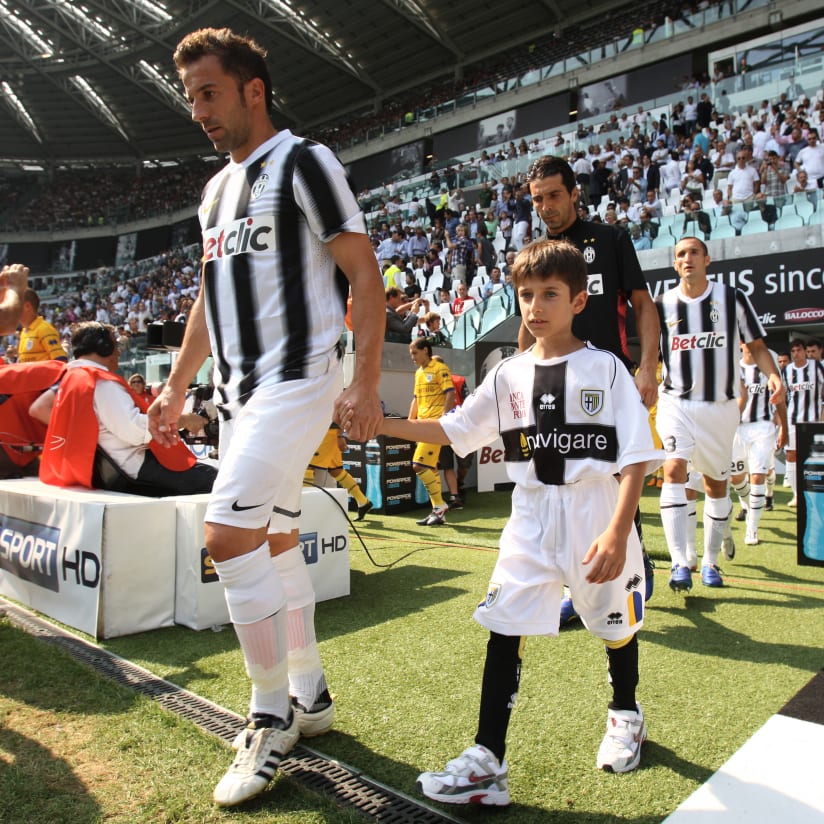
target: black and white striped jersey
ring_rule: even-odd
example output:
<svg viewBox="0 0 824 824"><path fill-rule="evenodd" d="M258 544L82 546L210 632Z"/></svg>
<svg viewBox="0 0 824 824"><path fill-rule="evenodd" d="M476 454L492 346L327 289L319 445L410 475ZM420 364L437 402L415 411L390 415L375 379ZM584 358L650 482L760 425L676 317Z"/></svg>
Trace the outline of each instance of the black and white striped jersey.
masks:
<svg viewBox="0 0 824 824"><path fill-rule="evenodd" d="M822 407L824 403L824 366L818 361L807 359L803 366L796 366L791 362L783 370L782 376L787 388L787 407L788 421L791 425L801 422L815 422L821 419Z"/></svg>
<svg viewBox="0 0 824 824"><path fill-rule="evenodd" d="M457 454L466 455L493 441L500 434L503 440L507 473L510 480L527 488L566 484L612 476L631 463L652 462L658 466L664 454L654 448L647 414L632 378L617 356L589 345L566 356L543 361L536 359L532 349L501 361L487 375L480 386L458 407L439 420Z"/></svg>
<svg viewBox="0 0 824 824"><path fill-rule="evenodd" d="M343 167L328 147L300 139L283 129L240 163L230 162L206 185L199 210L204 252L203 284L206 316L216 369L216 383L224 401L244 400L260 384L305 378L335 347L342 331L348 285L326 244L342 232L365 233L365 221Z"/></svg>
<svg viewBox="0 0 824 824"><path fill-rule="evenodd" d="M670 396L697 401L718 402L737 398L739 394L739 373L740 341L747 342L764 337L764 331L746 295L739 290L722 284L711 282L702 296L695 298L686 297L678 286L655 298L661 325L661 349L663 361L662 391Z"/></svg>
<svg viewBox="0 0 824 824"><path fill-rule="evenodd" d="M768 384L768 375L762 372L757 364L746 364L741 360L740 365L740 375L745 391L745 405L741 414L741 423L750 423L773 420L775 408L769 401L770 395ZM776 360L775 352L769 351L772 358Z"/></svg>

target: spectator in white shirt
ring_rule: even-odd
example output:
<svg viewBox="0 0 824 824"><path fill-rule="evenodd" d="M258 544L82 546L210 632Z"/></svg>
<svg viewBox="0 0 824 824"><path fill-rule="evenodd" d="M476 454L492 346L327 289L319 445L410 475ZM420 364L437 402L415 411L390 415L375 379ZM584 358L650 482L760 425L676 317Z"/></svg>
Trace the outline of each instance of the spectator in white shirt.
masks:
<svg viewBox="0 0 824 824"><path fill-rule="evenodd" d="M730 173L727 179L727 199L734 203L739 202L752 202L760 190L760 178L758 172L752 166L748 165L748 155L742 150L737 153L736 160L736 166Z"/></svg>
<svg viewBox="0 0 824 824"><path fill-rule="evenodd" d="M800 170L803 169L807 174L809 179L815 182L820 189L824 175L824 146L821 145L818 132L813 129L809 129L807 136L807 146L799 151L796 158L795 167Z"/></svg>

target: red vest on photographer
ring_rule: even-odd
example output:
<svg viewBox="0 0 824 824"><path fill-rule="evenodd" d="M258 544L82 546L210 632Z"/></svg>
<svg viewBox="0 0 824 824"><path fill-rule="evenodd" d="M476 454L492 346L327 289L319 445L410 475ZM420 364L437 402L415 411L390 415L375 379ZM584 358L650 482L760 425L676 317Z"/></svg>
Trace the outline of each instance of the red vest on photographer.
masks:
<svg viewBox="0 0 824 824"><path fill-rule="evenodd" d="M90 367L68 368L61 383L50 420L40 467L40 480L51 485L64 486L78 485L91 488L94 458L100 427L92 404L97 380L109 380L117 382L127 391L137 407L144 415L148 408L148 403L132 391L122 377L106 370ZM183 471L193 466L197 460L182 441L169 449L151 441L147 446L163 466L174 471Z"/></svg>

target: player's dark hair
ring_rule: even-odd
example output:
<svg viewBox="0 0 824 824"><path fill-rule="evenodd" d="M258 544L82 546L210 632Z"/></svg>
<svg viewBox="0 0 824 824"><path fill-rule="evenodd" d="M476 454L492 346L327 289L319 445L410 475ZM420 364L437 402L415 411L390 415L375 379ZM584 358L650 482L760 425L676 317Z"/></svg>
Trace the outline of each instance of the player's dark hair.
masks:
<svg viewBox="0 0 824 824"><path fill-rule="evenodd" d="M530 166L527 177L528 182L558 175L560 175L564 186L570 194L576 187L575 176L568 162L562 158L554 156L543 156L536 159Z"/></svg>
<svg viewBox="0 0 824 824"><path fill-rule="evenodd" d="M432 357L432 346L431 339L424 337L419 337L411 342L410 346L418 350L426 350L430 358Z"/></svg>
<svg viewBox="0 0 824 824"><path fill-rule="evenodd" d="M107 357L114 352L116 345L116 331L114 326L93 321L88 321L75 324L71 327L71 344L74 357L81 357L88 354L96 354L102 357Z"/></svg>
<svg viewBox="0 0 824 824"><path fill-rule="evenodd" d="M223 71L237 79L238 89L242 90L243 85L256 78L260 78L264 84L267 111L271 112L273 103L272 82L265 60L267 52L253 39L235 34L230 28L204 28L186 35L176 47L173 58L176 67L180 73L191 64L207 56L216 56Z"/></svg>
<svg viewBox="0 0 824 824"><path fill-rule="evenodd" d="M704 256L709 256L708 248L704 242L700 239L696 237L692 236L686 236L677 241L676 246L681 243L685 241L694 241L698 243L703 251Z"/></svg>
<svg viewBox="0 0 824 824"><path fill-rule="evenodd" d="M583 256L576 246L568 241L547 239L533 242L520 251L511 269L512 282L516 289L520 288L526 278L533 277L544 280L554 276L560 279L569 286L571 297L587 289L588 270Z"/></svg>
<svg viewBox="0 0 824 824"><path fill-rule="evenodd" d="M800 347L806 350L806 342L799 338L795 338L790 341L790 345L791 349L793 348Z"/></svg>

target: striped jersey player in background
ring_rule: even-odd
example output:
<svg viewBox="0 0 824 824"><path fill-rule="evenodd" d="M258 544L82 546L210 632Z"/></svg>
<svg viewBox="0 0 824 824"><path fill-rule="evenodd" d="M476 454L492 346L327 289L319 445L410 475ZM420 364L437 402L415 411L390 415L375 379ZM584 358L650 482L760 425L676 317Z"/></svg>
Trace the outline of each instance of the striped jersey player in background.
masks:
<svg viewBox="0 0 824 824"><path fill-rule="evenodd" d="M789 440L786 452L786 472L793 495L788 505L794 508L797 504L796 423L815 422L824 419L824 367L821 362L810 358L804 341L796 339L791 342L791 362L783 369L783 377L787 390L787 410L789 426Z"/></svg>
<svg viewBox="0 0 824 824"><path fill-rule="evenodd" d="M680 284L656 298L660 321L664 377L660 386L656 426L666 454L660 502L662 523L672 562L670 585L676 592L692 589L691 570L686 556L688 463L703 475L706 496L704 508L704 550L701 579L704 586L721 587L724 583L716 563L732 510L728 487L733 442L740 415L737 400L739 393L739 343L748 342L754 361L767 377L770 403L778 404L785 396L777 366L764 343L764 331L746 295L737 289L709 281L707 270L710 260L706 244L690 236L675 244L674 265Z"/></svg>

